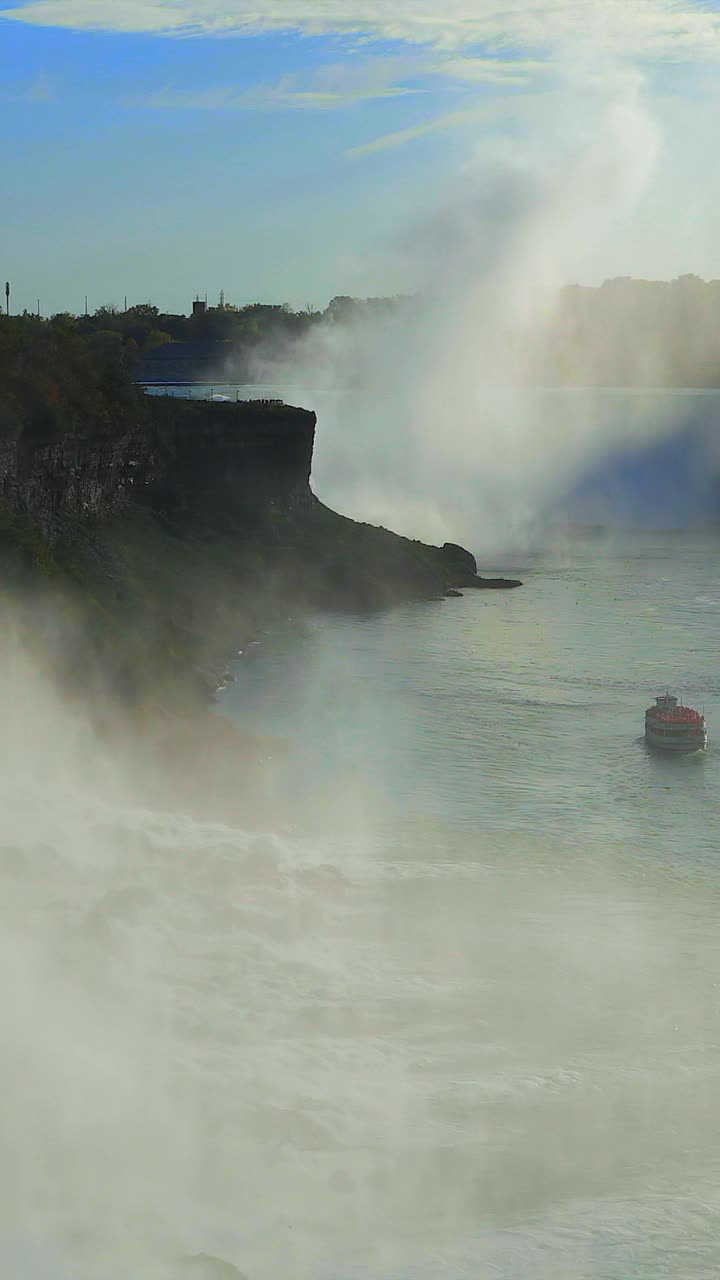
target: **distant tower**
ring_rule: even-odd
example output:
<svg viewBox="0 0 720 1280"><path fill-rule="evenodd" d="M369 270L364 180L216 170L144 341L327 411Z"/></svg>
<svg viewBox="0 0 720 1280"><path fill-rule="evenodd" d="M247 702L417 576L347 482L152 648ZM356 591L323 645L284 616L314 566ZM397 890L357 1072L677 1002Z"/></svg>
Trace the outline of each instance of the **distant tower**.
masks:
<svg viewBox="0 0 720 1280"><path fill-rule="evenodd" d="M220 295L219 304L221 309L224 308L225 302L225 297L224 290L221 290Z"/></svg>
<svg viewBox="0 0 720 1280"><path fill-rule="evenodd" d="M197 294L193 305L193 316L203 315L207 310L207 298L203 302Z"/></svg>

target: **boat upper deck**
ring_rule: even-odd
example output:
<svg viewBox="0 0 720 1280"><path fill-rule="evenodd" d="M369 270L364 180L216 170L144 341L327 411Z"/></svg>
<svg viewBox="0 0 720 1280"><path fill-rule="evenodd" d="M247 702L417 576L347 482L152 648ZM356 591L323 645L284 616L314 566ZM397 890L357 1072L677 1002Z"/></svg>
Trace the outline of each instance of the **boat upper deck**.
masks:
<svg viewBox="0 0 720 1280"><path fill-rule="evenodd" d="M702 727L705 722L704 715L692 708L680 704L675 696L667 693L656 698L656 705L647 709L645 715L653 721L659 724L683 726L693 726Z"/></svg>
<svg viewBox="0 0 720 1280"><path fill-rule="evenodd" d="M657 708L653 707L647 709L646 716L663 723L681 723L700 724L704 723L704 716L694 709L683 707L679 707L675 710L671 712L659 712Z"/></svg>

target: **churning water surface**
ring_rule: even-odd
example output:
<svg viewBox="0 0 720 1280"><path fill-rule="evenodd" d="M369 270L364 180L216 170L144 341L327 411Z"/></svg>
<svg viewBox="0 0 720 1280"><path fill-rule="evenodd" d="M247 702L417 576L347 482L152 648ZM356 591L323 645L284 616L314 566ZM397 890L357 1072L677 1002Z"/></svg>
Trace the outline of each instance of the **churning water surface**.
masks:
<svg viewBox="0 0 720 1280"><path fill-rule="evenodd" d="M21 743L3 781L16 829L3 856L3 1093L0 1269L7 1275L107 1280L184 1275L180 1258L204 1254L235 1264L251 1280L496 1280L700 1280L720 1272L720 752L720 675L717 658L720 582L715 541L647 535L629 543L589 538L513 565L526 587L377 614L289 620L239 657L217 713L288 742L275 830L262 834L141 810L49 764L53 745ZM648 755L641 740L644 707L667 683L708 715L712 745L705 756L666 760Z"/></svg>

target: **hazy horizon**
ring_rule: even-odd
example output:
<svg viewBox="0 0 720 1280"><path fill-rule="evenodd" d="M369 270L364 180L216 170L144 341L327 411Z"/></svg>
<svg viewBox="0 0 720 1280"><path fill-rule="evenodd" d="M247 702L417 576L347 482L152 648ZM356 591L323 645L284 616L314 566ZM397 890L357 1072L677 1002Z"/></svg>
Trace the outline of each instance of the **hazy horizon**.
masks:
<svg viewBox="0 0 720 1280"><path fill-rule="evenodd" d="M217 298L193 293L187 306L175 312L163 307L162 300L154 297L130 298L118 297L117 293L101 302L91 301L89 297L87 314L91 316L110 306L123 314L127 300L127 310L148 305L155 306L160 315L191 316L194 301L206 301L208 309L224 306L239 309L256 306L279 307L287 306L292 310L305 310L308 304L295 307L286 298L272 298L260 297L239 302L226 295L225 289L221 291ZM648 279L631 275L607 277L596 284L573 280L559 286L564 291L579 289L597 290L620 282L656 286L673 284L682 279L697 280L704 285L720 285L720 277L704 279L691 272L683 272L671 279ZM361 302L372 301L407 301L417 297L432 301L432 294L413 293L391 295L353 296L352 301ZM40 316L45 319L64 314L80 317L85 313L84 305L75 311L69 304L51 312L41 309ZM350 296L334 293L319 303L314 309L318 314L324 312L335 298ZM13 304L14 296L14 286L11 281L11 314L18 314ZM37 314L37 299L35 307L24 307L24 311L31 315ZM4 313L4 305L0 310L0 314Z"/></svg>

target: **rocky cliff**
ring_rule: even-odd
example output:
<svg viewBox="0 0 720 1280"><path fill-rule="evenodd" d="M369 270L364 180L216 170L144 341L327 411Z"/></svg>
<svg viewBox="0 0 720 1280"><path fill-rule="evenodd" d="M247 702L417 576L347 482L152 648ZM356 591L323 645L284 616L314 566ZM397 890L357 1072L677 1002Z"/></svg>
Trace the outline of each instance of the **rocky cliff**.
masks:
<svg viewBox="0 0 720 1280"><path fill-rule="evenodd" d="M273 503L287 504L308 494L316 416L308 411L278 405L193 402L155 398L147 400L151 423L129 429L124 435L66 436L52 441L22 438L0 451L0 494L5 507L35 520L50 543L71 533L77 521L109 516L133 506L186 518L207 511L253 514Z"/></svg>
<svg viewBox="0 0 720 1280"><path fill-rule="evenodd" d="M92 657L129 694L159 680L159 670L171 682L192 667L211 686L227 646L252 634L277 614L309 606L366 610L413 599L440 597L460 587L520 585L513 581L479 579L472 555L457 546L431 547L340 516L319 503L309 488L316 415L280 404L188 402L157 397L147 401L142 426L129 425L125 433L29 440L24 436L0 453L0 570L24 590L40 579L56 588L52 595L91 638ZM38 629L47 637L59 635L55 603ZM70 649L85 671L88 659L83 646L73 642Z"/></svg>

